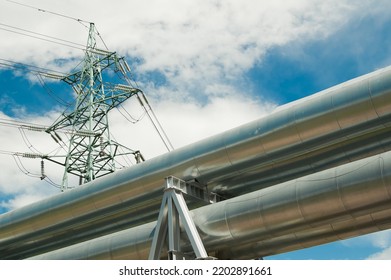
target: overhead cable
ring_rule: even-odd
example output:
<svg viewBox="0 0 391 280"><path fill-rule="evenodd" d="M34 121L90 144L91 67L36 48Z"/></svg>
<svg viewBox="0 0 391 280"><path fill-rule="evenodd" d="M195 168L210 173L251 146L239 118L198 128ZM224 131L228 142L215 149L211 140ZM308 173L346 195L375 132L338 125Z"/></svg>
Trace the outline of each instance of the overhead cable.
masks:
<svg viewBox="0 0 391 280"><path fill-rule="evenodd" d="M57 79L61 79L69 74L62 72L41 67L29 64L19 62L7 59L0 58L0 65L1 65L12 68L18 69L35 73L48 77Z"/></svg>
<svg viewBox="0 0 391 280"><path fill-rule="evenodd" d="M37 72L37 76L38 80L43 88L45 89L49 96L50 96L57 102L64 106L68 106L72 104L71 103L66 101L60 97L55 94L47 85L45 81L42 77L42 74L38 73Z"/></svg>
<svg viewBox="0 0 391 280"><path fill-rule="evenodd" d="M76 21L80 23L85 23L90 24L91 22L77 18L63 14L47 10L29 5L15 1L9 0L5 0L8 2L22 6L32 9L36 10L39 12L47 13L61 17L69 19Z"/></svg>
<svg viewBox="0 0 391 280"><path fill-rule="evenodd" d="M142 107L147 115L162 141L166 148L169 152L173 150L174 150L174 148L164 129L153 110L147 98L143 92L141 91L142 98L140 98L139 94L136 95L139 102ZM139 87L136 80L134 80L131 73L129 65L127 64L125 60L124 59L124 64L127 71L123 70L124 71L120 71L123 76L125 80L129 85L133 87L132 82L133 81L138 89ZM129 122L133 123L135 122L131 121L118 109L119 111ZM126 108L122 107L127 113L132 119L133 117L124 109ZM129 73L130 77L125 74Z"/></svg>
<svg viewBox="0 0 391 280"><path fill-rule="evenodd" d="M157 118L157 117L153 111L146 97L142 91L142 97L141 99L138 93L137 97L141 105L144 109L146 113L153 125L159 136L163 142L166 148L169 152L173 150L174 150L174 148L170 140L164 130L161 124Z"/></svg>
<svg viewBox="0 0 391 280"><path fill-rule="evenodd" d="M44 37L55 40L60 41L64 43L71 44L82 47L84 50L85 46L86 45L67 40L52 36L37 32L21 28L6 24L2 23L0 23L0 26L5 26L3 27L9 28L29 33L43 37ZM4 28L4 30L12 32L14 31L7 29Z"/></svg>
<svg viewBox="0 0 391 280"><path fill-rule="evenodd" d="M0 27L0 29L6 31L17 34L22 35L33 38L41 40L48 42L57 44L65 46L72 48L78 49L84 51L85 51L85 48L77 47L77 46L64 43L59 42L49 39L42 38L37 36L31 35L17 31L12 30Z"/></svg>

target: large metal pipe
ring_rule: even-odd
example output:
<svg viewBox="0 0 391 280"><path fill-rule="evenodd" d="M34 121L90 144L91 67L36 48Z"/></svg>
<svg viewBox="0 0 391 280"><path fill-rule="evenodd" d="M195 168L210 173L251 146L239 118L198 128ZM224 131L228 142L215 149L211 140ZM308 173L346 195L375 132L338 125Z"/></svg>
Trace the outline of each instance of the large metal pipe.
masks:
<svg viewBox="0 0 391 280"><path fill-rule="evenodd" d="M249 259L256 258L260 256L264 257L288 252L307 248L331 242L339 241L363 235L372 233L391 228L391 209L372 213L368 215L358 216L353 219L338 221L323 225L314 227L306 230L294 232L260 241L224 249L219 251L217 255L219 259ZM331 255L325 257L331 257Z"/></svg>
<svg viewBox="0 0 391 280"><path fill-rule="evenodd" d="M265 240L237 246L230 244L229 248L222 246L222 248L213 252L209 252L211 256L217 257L219 259L251 259L269 256L307 248L331 242L339 241L391 228L391 209L382 211L347 220L315 227L310 230L299 231ZM153 230L156 223L151 223L133 230L127 230L64 248L40 255L29 258L30 259L51 260L90 259L145 259L149 253ZM144 239L149 233L151 238ZM167 258L164 253L161 258Z"/></svg>
<svg viewBox="0 0 391 280"><path fill-rule="evenodd" d="M389 150L391 138L391 67L361 77L277 109L268 116L215 136L139 164L121 172L101 178L85 185L34 204L13 211L0 216L0 258L20 258L61 247L147 222L156 218L160 203L161 186L165 177L172 175L185 180L195 179L208 185L209 190L214 191L229 197L233 197L360 158Z"/></svg>
<svg viewBox="0 0 391 280"><path fill-rule="evenodd" d="M359 235L391 228L391 151L383 154L361 160L304 177L217 203L192 210L191 214L208 252L220 256L228 256L227 251L235 258L247 257L252 258L263 256L276 252L283 252L302 247L318 245L342 238ZM153 222L48 253L35 257L41 259L147 259L155 224ZM189 247L189 243L184 243L183 247Z"/></svg>

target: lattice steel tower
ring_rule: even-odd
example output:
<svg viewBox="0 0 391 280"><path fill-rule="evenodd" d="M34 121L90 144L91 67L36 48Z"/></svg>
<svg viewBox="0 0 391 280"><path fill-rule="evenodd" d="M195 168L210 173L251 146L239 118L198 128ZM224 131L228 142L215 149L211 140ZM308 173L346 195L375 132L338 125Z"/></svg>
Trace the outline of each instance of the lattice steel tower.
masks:
<svg viewBox="0 0 391 280"><path fill-rule="evenodd" d="M76 95L76 104L74 110L68 114L64 112L58 120L46 130L57 141L62 141L56 130L70 129L71 133L68 146L68 152L65 159L65 163L56 162L65 166L65 169L61 186L62 192L68 188L68 174L72 174L80 177L80 183L85 183L115 171L115 157L120 155L118 148L123 146L115 142L111 139L108 119L108 112L134 95L143 94L140 90L129 85L123 85L104 83L102 79L102 72L109 69L124 74L130 71L129 67L125 60L114 52L105 51L97 48L96 37L97 32L93 23L90 23L89 34L83 62L81 70L64 77L62 80L71 85ZM139 159L141 154L137 151L133 151L128 149L126 154L133 154Z"/></svg>

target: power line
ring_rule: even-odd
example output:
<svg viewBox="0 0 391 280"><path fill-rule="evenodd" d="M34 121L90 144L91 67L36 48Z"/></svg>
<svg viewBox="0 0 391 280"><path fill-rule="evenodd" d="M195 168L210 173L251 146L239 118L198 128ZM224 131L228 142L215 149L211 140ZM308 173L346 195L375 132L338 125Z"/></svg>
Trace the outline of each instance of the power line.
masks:
<svg viewBox="0 0 391 280"><path fill-rule="evenodd" d="M30 177L37 178L39 178L44 181L57 188L60 188L61 186L52 181L47 175L41 174L31 173L23 164L19 156L17 155L12 155L13 158L19 170L24 174Z"/></svg>
<svg viewBox="0 0 391 280"><path fill-rule="evenodd" d="M5 27L25 32L44 37L51 39L57 40L62 42L71 44L82 47L84 50L85 45L67 40L52 36L37 32L21 28L6 24L2 23L0 23L0 25ZM11 30L5 29L4 30L12 32Z"/></svg>
<svg viewBox="0 0 391 280"><path fill-rule="evenodd" d="M41 36L54 39L54 40L48 39L42 38L37 36L31 35L13 30L8 29L6 28L0 27L0 30L2 30L20 35L21 35L36 39L52 43L80 50L84 52L86 51L86 48L79 47L79 46L84 46L82 45L81 44L55 37L30 31L24 31L35 34L40 34L40 37ZM111 53L107 50L103 50L96 48L91 52L94 52L100 54L104 54ZM107 48L107 46L103 40L102 38L102 41L106 48ZM63 42L57 42L61 40ZM20 28L12 27L18 29ZM53 41L57 39L58 41ZM66 43L61 43L64 42ZM74 45L69 45L72 44Z"/></svg>
<svg viewBox="0 0 391 280"><path fill-rule="evenodd" d="M38 178L40 177L40 174L35 174L30 172L25 168L18 155L12 155L13 158L19 170L26 175L31 177Z"/></svg>
<svg viewBox="0 0 391 280"><path fill-rule="evenodd" d="M29 64L18 62L12 60L0 58L0 61L4 62L0 62L0 66L1 65L12 68L23 70L40 74L48 77L60 79L68 75L67 73L62 72L55 70L53 70Z"/></svg>
<svg viewBox="0 0 391 280"><path fill-rule="evenodd" d="M21 128L29 130L38 131L44 131L48 128L46 126L40 125L35 124L31 123L8 119L0 118L0 125L4 125L5 126Z"/></svg>
<svg viewBox="0 0 391 280"><path fill-rule="evenodd" d="M22 35L33 38L48 42L57 44L72 48L77 49L84 51L86 50L83 48L68 44L63 43L48 39L42 38L37 36L31 35L16 31L7 29L5 28L0 27L0 29L6 31L17 34Z"/></svg>
<svg viewBox="0 0 391 280"><path fill-rule="evenodd" d="M55 94L47 85L45 81L42 77L42 75L38 73L37 76L39 82L44 89L45 89L49 96L50 96L57 102L64 106L68 106L72 104L73 103L67 102L63 99Z"/></svg>
<svg viewBox="0 0 391 280"><path fill-rule="evenodd" d="M11 156L15 154L15 152L8 151L4 150L0 150L0 154L7 155L11 155Z"/></svg>
<svg viewBox="0 0 391 280"><path fill-rule="evenodd" d="M22 137L22 139L26 145L29 150L40 155L43 155L43 153L34 147L34 146L29 139L25 131L26 130L22 128L18 128L19 131ZM57 147L53 150L50 152L45 155L48 156L54 153L55 153L56 156L60 150L63 149L66 151L60 141L56 141L56 143L60 146L58 147Z"/></svg>
<svg viewBox="0 0 391 280"><path fill-rule="evenodd" d="M24 142L28 148L28 150L29 148L32 152L37 153L43 154L40 151L35 148L29 140L25 132L22 128L20 128L18 129L21 135Z"/></svg>
<svg viewBox="0 0 391 280"><path fill-rule="evenodd" d="M38 125L36 124L19 121L0 118L0 125L11 127L13 127L30 130L32 131L43 132L47 132L47 131L49 127L48 126ZM57 129L58 132L61 132L66 134L84 136L84 137L91 136L97 136L95 135L97 134L86 131L76 131L72 129ZM62 142L62 141L58 134L55 133L55 135L50 134L51 136L59 141Z"/></svg>
<svg viewBox="0 0 391 280"><path fill-rule="evenodd" d="M102 42L106 49L107 50L109 50L107 46L100 33L95 26L95 29L97 33L97 34Z"/></svg>
<svg viewBox="0 0 391 280"><path fill-rule="evenodd" d="M93 22L91 22L77 18L63 14L47 10L46 10L36 7L22 3L10 0L5 0L8 2L22 6L28 8L36 10L39 12L47 13L61 17L69 19L76 21L80 23L85 23L89 24Z"/></svg>
<svg viewBox="0 0 391 280"><path fill-rule="evenodd" d="M137 97L141 105L144 109L158 134L164 144L166 148L169 152L173 150L174 150L174 148L170 140L169 139L157 117L153 111L146 97L142 91L141 93L143 98L141 99L138 93Z"/></svg>
<svg viewBox="0 0 391 280"><path fill-rule="evenodd" d="M126 109L122 104L118 107L116 107L120 114L129 122L133 124L135 124L143 119L146 114L145 109L144 112L137 118L133 117ZM120 109L120 108L124 110L126 114L126 116Z"/></svg>
<svg viewBox="0 0 391 280"><path fill-rule="evenodd" d="M163 127L157 117L149 103L149 102L144 93L141 91L142 98L140 98L139 94L136 95L139 102L142 107L149 118L162 141L166 148L169 152L175 149L171 142ZM124 65L128 69L125 72L123 68L120 72L123 76L123 77L128 84L132 86L132 81L134 82L137 88L141 88L138 85L137 81L133 78L130 68L125 61ZM123 115L121 111L120 112L129 122L134 123L127 118L127 117ZM128 114L131 118L133 118L127 111L123 108ZM127 76L126 73L129 73L130 77Z"/></svg>
<svg viewBox="0 0 391 280"><path fill-rule="evenodd" d="M43 180L48 183L54 187L58 188L59 190L61 187L62 186L54 182L47 176L43 179Z"/></svg>
<svg viewBox="0 0 391 280"><path fill-rule="evenodd" d="M39 178L49 184L57 188L58 188L62 187L60 185L54 182L45 174L44 169L43 159L47 157L47 155L45 155L37 153L25 153L9 151L4 150L0 150L0 154L8 155L12 156L13 159L20 172L21 172L25 175L35 178ZM33 173L28 170L24 165L21 159L21 157L29 158L32 159L36 159L41 158L41 174ZM28 141L27 139L28 143L31 143Z"/></svg>

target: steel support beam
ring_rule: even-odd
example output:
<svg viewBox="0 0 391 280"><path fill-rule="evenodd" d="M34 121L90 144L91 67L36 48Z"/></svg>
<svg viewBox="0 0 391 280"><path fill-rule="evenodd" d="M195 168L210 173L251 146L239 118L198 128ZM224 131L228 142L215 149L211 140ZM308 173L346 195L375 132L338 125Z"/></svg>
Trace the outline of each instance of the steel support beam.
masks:
<svg viewBox="0 0 391 280"><path fill-rule="evenodd" d="M203 244L196 227L191 217L185 200L183 194L191 195L194 198L199 199L203 199L207 202L212 202L201 188L199 192L195 192L194 186L172 176L165 178L165 186L164 193L150 251L149 258L151 260L155 260L160 259L163 246L168 238L168 258L172 260L192 258L191 256L183 254L180 247L181 234L180 227L180 222L181 222L197 259L204 259L208 258L208 255Z"/></svg>

